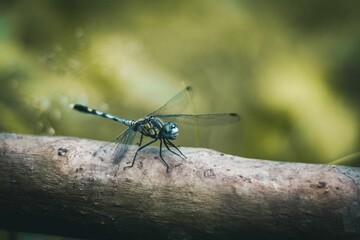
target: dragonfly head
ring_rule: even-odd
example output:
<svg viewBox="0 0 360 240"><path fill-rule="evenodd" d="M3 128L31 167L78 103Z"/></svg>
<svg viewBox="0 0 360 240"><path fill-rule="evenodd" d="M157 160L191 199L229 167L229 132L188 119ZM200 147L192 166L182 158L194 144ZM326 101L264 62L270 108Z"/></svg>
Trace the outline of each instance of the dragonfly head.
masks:
<svg viewBox="0 0 360 240"><path fill-rule="evenodd" d="M165 124L164 124L162 129L162 133L165 139L175 140L178 135L179 131L179 129L175 123L173 122L169 122Z"/></svg>

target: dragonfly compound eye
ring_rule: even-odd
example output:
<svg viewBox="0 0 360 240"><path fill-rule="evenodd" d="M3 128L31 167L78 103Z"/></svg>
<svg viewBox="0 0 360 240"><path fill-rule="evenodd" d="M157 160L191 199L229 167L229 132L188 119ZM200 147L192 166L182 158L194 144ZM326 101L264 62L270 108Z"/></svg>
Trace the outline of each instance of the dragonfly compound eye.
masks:
<svg viewBox="0 0 360 240"><path fill-rule="evenodd" d="M178 137L179 130L176 124L172 122L170 122L166 123L163 127L164 131L164 133L165 138L172 140L176 139L177 135Z"/></svg>

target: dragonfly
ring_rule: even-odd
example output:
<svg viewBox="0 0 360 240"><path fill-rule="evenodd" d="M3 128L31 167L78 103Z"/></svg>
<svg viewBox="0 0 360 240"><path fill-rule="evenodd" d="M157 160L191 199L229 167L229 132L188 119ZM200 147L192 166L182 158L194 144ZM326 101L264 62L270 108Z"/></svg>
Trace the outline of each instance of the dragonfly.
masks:
<svg viewBox="0 0 360 240"><path fill-rule="evenodd" d="M133 157L131 165L123 167L125 170L134 166L137 155L141 150L154 143L160 141L159 155L162 162L166 167L166 171L169 172L169 166L162 156L163 146L165 146L167 150L185 160L186 157L176 145L172 141L178 137L180 129L175 122L194 125L206 126L233 123L239 121L241 117L236 113L197 114L184 114L180 113L166 114L169 109L175 108L180 106L185 107L189 101L192 91L192 86L188 86L178 93L165 104L153 112L144 117L137 120L130 120L118 117L114 115L91 108L81 104L73 104L72 108L80 112L94 115L122 123L128 127L116 140L116 146L114 151L113 162L118 165L127 151L129 146L133 141L136 135L140 133L140 141L139 146ZM151 138L151 141L143 145L142 145L143 136Z"/></svg>

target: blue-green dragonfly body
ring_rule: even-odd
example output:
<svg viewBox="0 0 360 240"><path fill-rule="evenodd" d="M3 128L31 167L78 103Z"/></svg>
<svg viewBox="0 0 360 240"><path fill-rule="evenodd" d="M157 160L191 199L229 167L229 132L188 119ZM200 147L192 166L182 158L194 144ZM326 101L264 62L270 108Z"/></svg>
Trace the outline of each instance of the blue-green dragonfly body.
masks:
<svg viewBox="0 0 360 240"><path fill-rule="evenodd" d="M129 120L117 117L113 115L90 108L80 104L75 104L71 107L76 110L81 112L103 117L123 124L129 127L116 139L117 144L114 155L114 163L119 163L128 149L128 145L132 143L132 142L137 132L141 134L139 147L135 154L131 165L124 167L124 170L133 167L135 162L136 157L139 151L157 141L160 141L160 149L159 154L162 161L166 167L167 172L169 172L169 166L162 156L162 149L163 143L169 151L182 158L186 158L184 154L171 141L176 139L179 133L179 128L175 122L179 122L187 124L198 125L214 125L230 123L239 121L240 118L238 114L234 113L204 114L161 114L181 102L186 103L186 99L189 99L189 94L191 91L191 87L189 86L183 90L172 98L164 105L152 113L143 118L136 120ZM144 136L152 138L153 140L141 146L143 137ZM177 152L173 151L170 147L174 148ZM164 120L169 120L165 124Z"/></svg>

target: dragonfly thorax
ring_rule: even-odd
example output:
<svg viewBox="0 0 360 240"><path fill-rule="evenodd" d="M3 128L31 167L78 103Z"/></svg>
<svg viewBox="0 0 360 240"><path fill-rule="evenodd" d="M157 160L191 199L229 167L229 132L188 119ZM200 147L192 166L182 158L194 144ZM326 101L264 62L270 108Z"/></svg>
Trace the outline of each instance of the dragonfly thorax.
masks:
<svg viewBox="0 0 360 240"><path fill-rule="evenodd" d="M175 139L178 134L178 129L175 123L171 122L164 124L160 118L153 116L149 116L144 118L133 122L133 129L136 131L140 132L142 135L150 137L155 139L159 139L163 138L172 140Z"/></svg>
<svg viewBox="0 0 360 240"><path fill-rule="evenodd" d="M134 122L134 130L140 132L142 135L150 137L156 139L164 139L175 140L178 135L179 130L177 126L174 122L169 122L165 124L162 122L160 118L153 116L148 116L148 117L141 119L138 120Z"/></svg>

